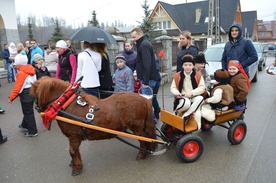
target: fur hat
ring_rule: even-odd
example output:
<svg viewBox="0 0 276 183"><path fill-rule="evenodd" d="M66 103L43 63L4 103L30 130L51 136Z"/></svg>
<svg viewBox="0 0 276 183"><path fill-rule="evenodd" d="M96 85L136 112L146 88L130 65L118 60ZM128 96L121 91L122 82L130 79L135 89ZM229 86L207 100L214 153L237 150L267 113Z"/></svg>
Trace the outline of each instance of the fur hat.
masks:
<svg viewBox="0 0 276 183"><path fill-rule="evenodd" d="M186 56L185 54L182 58L182 65L186 62L190 62L194 64L194 57L192 55L188 54Z"/></svg>
<svg viewBox="0 0 276 183"><path fill-rule="evenodd" d="M37 63L37 61L42 60L40 59L44 60L44 58L39 54L35 54L34 57L34 62Z"/></svg>
<svg viewBox="0 0 276 183"><path fill-rule="evenodd" d="M18 66L27 65L28 60L27 55L24 55L20 53L21 54L17 54L15 57L14 65L20 65Z"/></svg>
<svg viewBox="0 0 276 183"><path fill-rule="evenodd" d="M227 71L223 69L219 69L215 71L214 74L214 79L219 82L221 83L225 83L229 82L229 77L230 79L229 75L228 71Z"/></svg>
<svg viewBox="0 0 276 183"><path fill-rule="evenodd" d="M116 63L120 61L126 62L125 61L125 57L123 55L119 55L115 57L115 61Z"/></svg>
<svg viewBox="0 0 276 183"><path fill-rule="evenodd" d="M65 41L64 40L60 40L56 43L56 47L59 48L65 48L63 49L67 48L67 45Z"/></svg>
<svg viewBox="0 0 276 183"><path fill-rule="evenodd" d="M197 63L202 63L206 64L207 63L205 57L204 53L200 53L194 57L194 62Z"/></svg>

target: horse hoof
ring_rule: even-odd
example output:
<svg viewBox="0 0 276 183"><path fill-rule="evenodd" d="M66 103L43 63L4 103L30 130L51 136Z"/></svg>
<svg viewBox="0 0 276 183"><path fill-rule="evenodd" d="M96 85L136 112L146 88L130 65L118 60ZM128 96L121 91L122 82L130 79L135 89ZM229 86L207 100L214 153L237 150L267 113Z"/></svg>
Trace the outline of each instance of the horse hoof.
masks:
<svg viewBox="0 0 276 183"><path fill-rule="evenodd" d="M147 156L137 156L136 159L138 161L144 160L146 157Z"/></svg>
<svg viewBox="0 0 276 183"><path fill-rule="evenodd" d="M83 171L81 170L73 170L71 175L74 176L75 176L81 173Z"/></svg>

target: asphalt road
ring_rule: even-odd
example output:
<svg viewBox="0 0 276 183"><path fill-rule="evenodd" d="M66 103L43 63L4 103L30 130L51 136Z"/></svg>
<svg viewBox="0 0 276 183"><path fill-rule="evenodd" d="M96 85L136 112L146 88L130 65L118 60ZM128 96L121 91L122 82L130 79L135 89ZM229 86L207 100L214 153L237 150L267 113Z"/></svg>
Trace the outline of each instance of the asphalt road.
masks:
<svg viewBox="0 0 276 183"><path fill-rule="evenodd" d="M204 142L204 151L201 157L195 163L182 163L180 159L176 156L175 146L169 147L166 153L156 156L150 156L145 160L138 162L134 159L139 151L116 140L84 141L80 148L84 166L83 171L80 175L73 177L69 165L71 159L68 150L68 140L61 132L55 121L53 121L51 131L47 131L42 124L40 116L36 112L36 117L39 133L38 137L32 138L24 138L23 133L18 128L22 115L19 99L17 99L11 104L8 103L7 98L13 87L13 83L7 83L6 79L1 79L2 86L0 89L0 105L6 110L5 114L0 115L0 126L4 134L8 135L8 141L0 146L0 182L3 183L56 183L69 182L80 183L84 182L117 183L141 183L162 182L181 183L185 182L206 183L261 183L259 182L272 183L276 181L276 122L276 98L275 96L276 86L275 82L276 76L268 75L263 71L259 73L258 82L251 85L251 90L248 99L248 108L245 114L245 121L247 125L247 134L243 142L239 145L231 145L227 138L227 130L218 126L214 126L210 131L206 132L196 131L195 134L201 137ZM166 84L163 89L164 93L164 104L162 101L162 87L160 90L158 98L161 107L171 111L173 98L169 91L169 84ZM274 58L269 56L267 64L271 63ZM136 140L130 139L126 139L131 142L138 144ZM157 126L162 126L160 120Z"/></svg>

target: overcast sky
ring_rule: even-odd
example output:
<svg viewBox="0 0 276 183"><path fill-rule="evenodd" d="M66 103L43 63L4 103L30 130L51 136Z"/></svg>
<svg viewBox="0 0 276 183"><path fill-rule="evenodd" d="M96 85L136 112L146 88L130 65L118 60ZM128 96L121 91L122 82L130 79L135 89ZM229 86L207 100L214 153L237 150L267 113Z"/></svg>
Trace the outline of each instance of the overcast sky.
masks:
<svg viewBox="0 0 276 183"><path fill-rule="evenodd" d="M109 22L109 25L116 20L128 25L138 25L137 21L142 21L142 16L144 16L143 10L141 6L144 2L144 0L98 0L100 1L92 0L79 0L75 1L53 0L39 1L41 0L14 0L15 2L16 14L22 16L21 20L26 17L30 15L34 15L38 17L47 16L57 18L55 17L66 19L67 23L73 25L74 27L78 27L78 24L84 23L86 26L87 20L91 19L92 15L92 11L95 10L97 14L97 18L100 22L105 23ZM241 6L242 11L250 11L257 10L258 19L269 20L276 19L274 15L276 11L275 0L240 0ZM161 0L164 2L171 4L180 4L182 3L199 1L201 0ZM148 2L150 9L154 8L158 1L159 0L148 0Z"/></svg>

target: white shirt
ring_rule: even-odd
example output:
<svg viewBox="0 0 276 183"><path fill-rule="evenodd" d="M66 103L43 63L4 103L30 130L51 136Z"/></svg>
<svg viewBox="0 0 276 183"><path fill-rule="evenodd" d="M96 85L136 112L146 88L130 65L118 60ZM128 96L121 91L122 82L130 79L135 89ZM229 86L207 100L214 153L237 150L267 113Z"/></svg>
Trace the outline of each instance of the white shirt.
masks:
<svg viewBox="0 0 276 183"><path fill-rule="evenodd" d="M83 77L81 84L81 87L86 88L90 88L99 87L100 85L99 77L98 73L101 69L101 57L100 53L90 50L92 49L87 48L82 52L78 54L78 61L77 74L76 79L79 79L82 75ZM89 53L89 54L86 52L87 50ZM89 55L90 53L91 57Z"/></svg>

